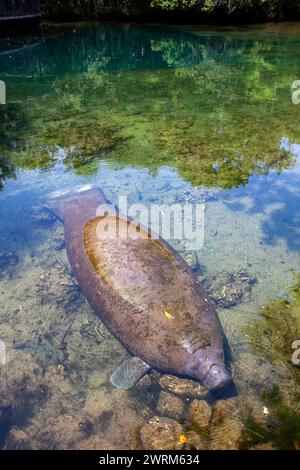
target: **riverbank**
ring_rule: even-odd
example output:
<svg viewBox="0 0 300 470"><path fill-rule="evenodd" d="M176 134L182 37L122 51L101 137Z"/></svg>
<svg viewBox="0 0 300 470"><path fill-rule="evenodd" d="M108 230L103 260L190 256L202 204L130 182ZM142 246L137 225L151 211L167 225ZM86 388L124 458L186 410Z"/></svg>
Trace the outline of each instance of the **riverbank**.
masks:
<svg viewBox="0 0 300 470"><path fill-rule="evenodd" d="M275 0L259 0L248 2L247 6L238 0L223 0L216 2L212 0L192 0L188 1L176 0L142 0L138 2L134 0L102 2L103 1L85 2L69 0L65 2L52 2L45 0L42 3L45 20L58 21L95 20L109 22L161 23L168 24L232 24L261 23L271 21L295 21L300 18L300 5L296 0L290 0L283 2Z"/></svg>

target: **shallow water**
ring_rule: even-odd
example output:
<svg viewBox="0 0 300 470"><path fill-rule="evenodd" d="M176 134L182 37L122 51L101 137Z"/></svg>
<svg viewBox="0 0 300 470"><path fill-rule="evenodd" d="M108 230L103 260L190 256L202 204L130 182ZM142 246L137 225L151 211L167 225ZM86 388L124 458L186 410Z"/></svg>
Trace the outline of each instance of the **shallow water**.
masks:
<svg viewBox="0 0 300 470"><path fill-rule="evenodd" d="M273 299L288 296L287 288L294 283L293 271L299 272L300 190L300 142L299 129L300 107L292 104L291 85L300 75L300 32L296 25L277 27L216 30L154 26L71 25L64 27L52 27L41 40L13 52L7 44L0 50L0 78L7 84L7 105L0 107L0 287L1 291L0 338L7 346L7 365L1 366L0 417L0 444L7 448L148 448L138 432L153 415L176 417L190 444L197 448L238 448L245 440L245 433L256 433L248 425L249 417L267 428L275 427L272 412L264 401L264 393L279 383L285 404L297 409L294 399L296 385L290 380L294 370L272 348L270 333L258 325L257 337L250 326L260 318L262 307ZM229 277L241 272L254 281L229 309L219 302L216 306L230 346L236 394L208 398L214 411L213 420L205 432L192 424L187 410L192 397L186 394L172 412L156 410L160 388L156 374L145 378L140 386L129 392L113 389L108 379L126 353L95 316L80 292L66 256L62 225L44 209L41 199L53 191L74 189L87 184L99 185L112 203L117 203L120 194L127 195L129 202L171 204L184 199L205 204L205 246L196 252L196 274L215 299L218 286L230 283ZM184 246L174 242L175 248L188 259ZM179 445L175 432L168 447Z"/></svg>

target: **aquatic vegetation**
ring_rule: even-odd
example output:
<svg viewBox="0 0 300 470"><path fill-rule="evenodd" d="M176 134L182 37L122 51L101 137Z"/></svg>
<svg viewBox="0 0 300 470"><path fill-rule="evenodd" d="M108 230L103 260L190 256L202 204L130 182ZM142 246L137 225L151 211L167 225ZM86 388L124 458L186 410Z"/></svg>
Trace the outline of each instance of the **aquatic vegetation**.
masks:
<svg viewBox="0 0 300 470"><path fill-rule="evenodd" d="M41 144L40 145L36 143L32 144L31 143L26 145L26 147L20 147L20 149L12 151L10 154L11 156L11 160L15 166L21 169L28 170L33 170L37 168L42 169L46 169L52 167L56 162L56 157L54 152L49 148Z"/></svg>
<svg viewBox="0 0 300 470"><path fill-rule="evenodd" d="M287 385L286 381L280 382L272 388L262 392L262 400L268 408L271 419L269 426L258 423L250 414L245 421L246 428L245 439L242 445L247 447L272 441L280 449L294 449L299 450L300 444L300 368L292 363L292 343L299 338L300 330L300 277L297 273L294 286L289 290L290 298L279 299L270 303L264 307L259 318L252 322L246 331L250 334L252 349L271 362L284 365L289 375Z"/></svg>
<svg viewBox="0 0 300 470"><path fill-rule="evenodd" d="M264 354L268 359L283 362L289 369L292 376L296 382L300 377L300 368L292 364L291 355L292 357L292 343L300 336L300 278L299 274L295 274L296 281L293 287L288 291L292 298L282 298L269 303L262 309L261 314L249 327L249 333L251 337L255 335L256 339L252 346L257 345L259 352Z"/></svg>
<svg viewBox="0 0 300 470"><path fill-rule="evenodd" d="M81 121L71 120L53 125L46 132L45 138L49 145L57 146L63 148L66 153L64 160L64 164L68 167L72 168L79 173L84 174L93 173L97 168L95 161L105 157L113 149L122 143L124 139L119 136L120 127L112 122L95 118L93 119L86 119Z"/></svg>
<svg viewBox="0 0 300 470"><path fill-rule="evenodd" d="M255 446L266 443L273 443L275 447L281 450L300 450L300 412L284 404L284 402L277 388L270 392L269 396L265 394L263 398L265 403L268 405L272 414L273 422L267 427L258 423L251 417L245 420L245 431L240 447L245 448L255 447Z"/></svg>
<svg viewBox="0 0 300 470"><path fill-rule="evenodd" d="M78 34L66 34L60 50L54 40L47 51L53 54L49 59L41 45L30 52L37 55L42 73L37 68L31 80L15 77L10 82L10 94L15 103L4 108L5 118L0 124L1 144L12 142L13 148L6 146L6 157L14 166L29 169L49 166L59 157L52 151L61 146L65 151L64 161L67 168L74 168L79 174L91 174L96 171L101 160L105 159L115 166L134 164L155 171L164 164L175 167L183 178L195 185L226 188L247 183L251 175L275 171L279 173L294 164L294 155L281 145L283 137L292 142L297 139L299 108L291 106L289 88L294 78L291 42L277 44L284 58L283 63L277 64L274 43L261 35L255 41L246 35L241 39L232 34L199 36L182 32L176 35L172 29L167 33L159 29L140 38L138 28L121 29L114 31L114 43L105 27L97 29L78 29ZM72 60L66 62L66 57L79 49L79 44L84 44L84 51L89 51L78 64ZM122 63L129 50L132 57L144 62L144 68L133 62L128 68ZM95 41L101 44L105 52L104 59L99 60ZM15 61L10 57L10 69L19 71L17 55ZM64 68L62 73L57 72L68 63L70 73ZM155 62L149 62L154 53ZM28 98L30 106L25 105Z"/></svg>

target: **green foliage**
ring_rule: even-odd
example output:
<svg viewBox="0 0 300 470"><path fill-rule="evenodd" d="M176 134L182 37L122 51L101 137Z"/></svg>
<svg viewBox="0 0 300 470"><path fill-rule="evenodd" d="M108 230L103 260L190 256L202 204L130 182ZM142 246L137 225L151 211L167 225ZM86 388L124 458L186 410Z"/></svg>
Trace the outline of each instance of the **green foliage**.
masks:
<svg viewBox="0 0 300 470"><path fill-rule="evenodd" d="M31 78L14 78L9 82L11 103L0 110L3 114L0 124L0 151L3 156L3 182L9 175L9 169L18 168L28 169L49 167L62 158L65 166L81 174L89 174L97 171L99 162L104 159L117 166L125 164L138 165L155 171L163 165L174 166L183 178L195 185L228 188L247 183L251 175L275 171L279 173L294 164L294 157L288 148L280 148L280 142L283 136L291 142L297 141L299 108L291 106L290 85L294 79L293 65L295 44L288 39L274 45L273 40L257 36L255 40L247 35L200 36L156 28L148 36L146 27L141 38L139 27L113 29L97 26L97 28L78 28L76 34L62 36L58 42L53 41L38 60L30 61ZM17 55L6 63L10 74L18 72ZM138 67L143 49L143 67ZM127 59L137 56L136 63ZM157 60L158 67L153 67L153 60ZM44 76L40 75L40 62ZM276 57L280 53L279 65ZM57 70L64 72L57 76Z"/></svg>
<svg viewBox="0 0 300 470"><path fill-rule="evenodd" d="M198 6L204 2L197 0L152 0L151 2L151 6L165 10L174 10L178 9L178 10L194 8L196 6Z"/></svg>
<svg viewBox="0 0 300 470"><path fill-rule="evenodd" d="M300 275L295 273L295 284L289 291L291 299L279 299L270 303L262 309L261 316L254 320L247 332L253 340L253 346L254 350L269 361L285 367L289 374L288 384L279 382L271 389L263 392L261 398L270 411L271 422L269 426L256 422L251 415L246 418L245 425L246 431L242 448L247 448L267 443L272 443L281 450L300 450L300 405L299 395L300 371L299 366L292 365L292 343L299 338L300 326Z"/></svg>
<svg viewBox="0 0 300 470"><path fill-rule="evenodd" d="M291 346L294 341L299 338L300 330L300 274L295 274L296 281L294 285L289 291L291 295L291 299L287 299L281 298L270 303L263 308L260 317L254 321L249 330L250 334L256 337L260 335L259 348L263 348L265 357L271 360L275 358L290 369L291 374L298 382L300 378L300 371L299 367L293 365L291 360L292 352Z"/></svg>
<svg viewBox="0 0 300 470"><path fill-rule="evenodd" d="M297 0L68 0L64 2L58 1L45 0L42 2L45 14L51 17L61 17L76 16L86 18L94 18L104 15L135 16L143 16L152 15L153 11L170 13L171 12L187 12L191 11L199 16L199 18L205 14L215 15L219 13L223 15L250 15L250 17L273 18L279 17L290 12L298 10L298 4Z"/></svg>
<svg viewBox="0 0 300 470"><path fill-rule="evenodd" d="M273 423L268 427L257 422L250 416L245 421L245 432L243 441L241 445L241 449L248 449L263 444L272 443L277 449L284 450L300 450L300 412L285 404L278 387L274 387L274 389L270 391L270 393L262 397L264 401L271 411L273 418Z"/></svg>

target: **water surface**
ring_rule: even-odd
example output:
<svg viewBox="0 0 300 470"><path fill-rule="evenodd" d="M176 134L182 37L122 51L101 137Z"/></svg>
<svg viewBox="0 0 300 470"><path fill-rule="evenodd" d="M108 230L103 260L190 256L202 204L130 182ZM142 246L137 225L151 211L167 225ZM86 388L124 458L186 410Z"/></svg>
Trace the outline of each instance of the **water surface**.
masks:
<svg viewBox="0 0 300 470"><path fill-rule="evenodd" d="M51 28L44 38L15 50L4 44L0 52L0 78L7 84L7 105L0 107L0 338L7 344L7 365L1 367L0 442L7 448L136 448L140 446L139 429L155 414L160 388L150 381L130 392L114 390L109 382L109 376L126 354L94 315L80 291L70 269L65 250L62 225L43 209L41 199L53 191L74 189L86 184L98 185L112 202L117 203L120 194L128 195L129 202L172 204L184 199L205 204L205 245L196 254L196 274L213 296L216 285L227 283L241 271L253 282L236 304L227 309L219 303L217 309L231 348L236 394L225 401L226 419L202 433L193 428L184 413L179 420L185 433L192 432L195 445L213 448L236 448L245 444L247 431L258 442L265 442L257 428L249 425L249 420L270 429L274 426L274 418L265 398L280 383L283 404L296 412L294 368L274 351L272 335L258 321L264 306L274 299L288 296L288 287L294 284L293 271L299 271L300 191L300 140L299 131L300 107L292 104L291 85L300 75L300 29L296 24L236 29L118 25L73 25ZM175 248L189 259L184 246L174 243ZM188 406L191 398L185 397L184 407Z"/></svg>

